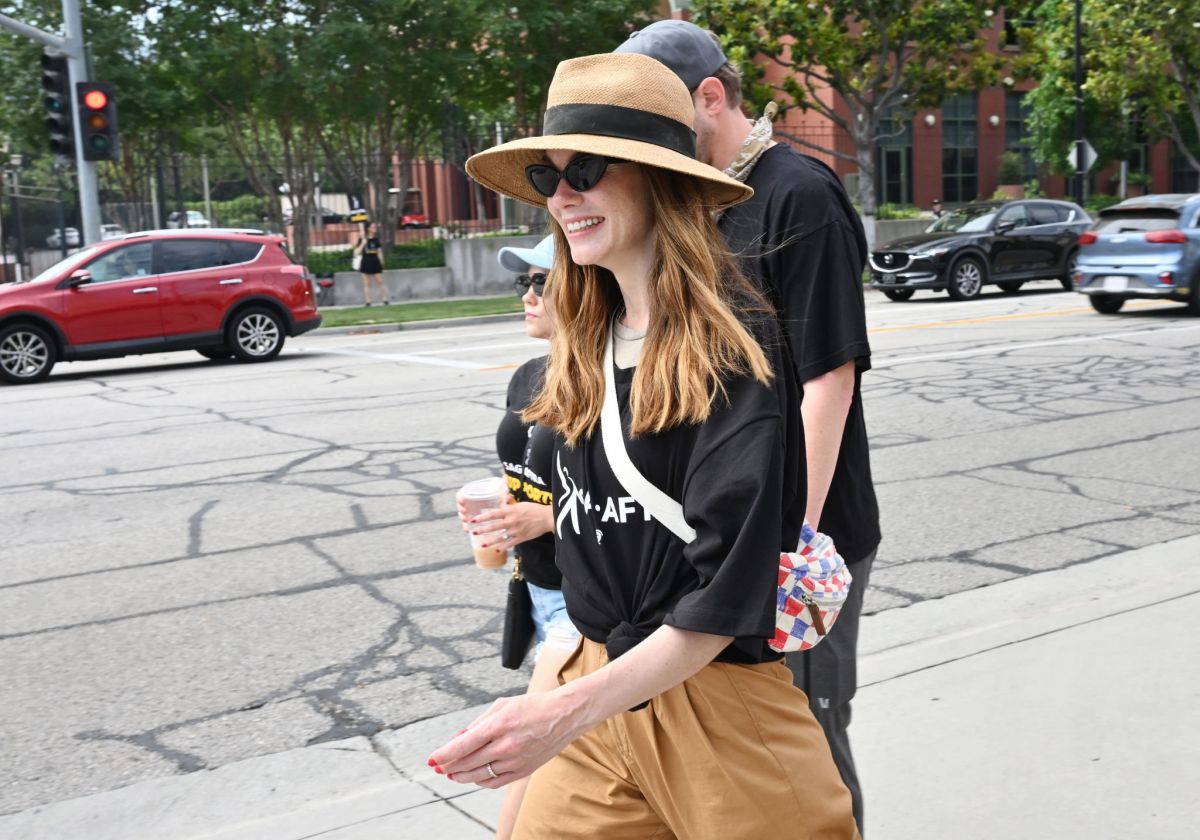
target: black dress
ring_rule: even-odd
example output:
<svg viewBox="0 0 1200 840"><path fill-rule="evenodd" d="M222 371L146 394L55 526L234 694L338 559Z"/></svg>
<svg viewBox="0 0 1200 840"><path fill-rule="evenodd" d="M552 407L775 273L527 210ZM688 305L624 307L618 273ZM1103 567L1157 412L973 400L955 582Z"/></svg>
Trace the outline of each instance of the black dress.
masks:
<svg viewBox="0 0 1200 840"><path fill-rule="evenodd" d="M359 271L364 274L381 274L383 269L380 257L381 251L381 245L380 240L376 237L371 237L365 240L367 241L363 250Z"/></svg>

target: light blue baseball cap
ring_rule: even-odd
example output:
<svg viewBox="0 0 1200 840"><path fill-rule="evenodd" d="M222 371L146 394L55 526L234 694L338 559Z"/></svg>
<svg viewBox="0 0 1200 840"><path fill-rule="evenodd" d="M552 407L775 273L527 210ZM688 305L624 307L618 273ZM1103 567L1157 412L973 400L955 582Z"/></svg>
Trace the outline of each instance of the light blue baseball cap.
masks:
<svg viewBox="0 0 1200 840"><path fill-rule="evenodd" d="M501 248L498 254L498 263L505 269L522 274L526 273L530 266L547 269L553 266L555 247L553 235L549 235L532 248L507 247Z"/></svg>

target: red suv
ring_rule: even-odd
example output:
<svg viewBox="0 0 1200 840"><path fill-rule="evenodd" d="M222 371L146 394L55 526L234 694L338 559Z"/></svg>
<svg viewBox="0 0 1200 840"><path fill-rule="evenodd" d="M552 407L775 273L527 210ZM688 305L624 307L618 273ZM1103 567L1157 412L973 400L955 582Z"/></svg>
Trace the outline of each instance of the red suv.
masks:
<svg viewBox="0 0 1200 840"><path fill-rule="evenodd" d="M254 231L180 230L138 233L100 242L72 255L23 285L0 285L0 381L19 384L45 379L57 361L99 359L176 350L196 350L209 359L233 358L246 362L268 361L279 354L286 336L296 336L319 326L321 319L305 269L291 261L282 237Z"/></svg>

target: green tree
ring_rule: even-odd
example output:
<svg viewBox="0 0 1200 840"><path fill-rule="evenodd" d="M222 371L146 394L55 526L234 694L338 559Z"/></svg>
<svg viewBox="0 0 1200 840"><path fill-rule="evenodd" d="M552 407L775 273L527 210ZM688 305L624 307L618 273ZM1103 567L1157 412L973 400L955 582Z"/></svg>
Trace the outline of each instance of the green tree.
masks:
<svg viewBox="0 0 1200 840"><path fill-rule="evenodd" d="M1131 0L1117 5L1084 0L1082 8L1085 77L1083 104L1087 137L1097 151L1101 168L1111 161L1128 159L1134 140L1134 127L1140 125L1150 139L1170 138L1192 167L1200 171L1200 150L1195 143L1200 136L1200 18L1186 4L1151 0ZM1066 158L1074 137L1074 0L1044 0L1031 7L1036 26L1023 32L1023 52L1017 69L1039 81L1039 87L1029 94L1033 110L1032 127L1037 158L1063 175L1071 171Z"/></svg>
<svg viewBox="0 0 1200 840"><path fill-rule="evenodd" d="M994 4L977 0L839 0L820 4L793 0L699 0L693 5L699 21L719 35L731 61L742 66L746 95L751 107L759 108L776 98L782 112L792 108L817 112L847 134L855 147L853 153L782 132L792 142L856 163L859 171L857 201L864 215L873 216L876 208L874 148L878 141L898 134L917 108L937 106L951 93L978 89L995 81L1002 60L988 53L983 31L992 26Z"/></svg>

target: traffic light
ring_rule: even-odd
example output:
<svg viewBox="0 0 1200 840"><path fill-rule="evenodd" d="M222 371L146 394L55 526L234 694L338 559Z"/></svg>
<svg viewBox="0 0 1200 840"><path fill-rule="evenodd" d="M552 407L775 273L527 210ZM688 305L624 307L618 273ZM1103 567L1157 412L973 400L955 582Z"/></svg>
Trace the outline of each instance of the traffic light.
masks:
<svg viewBox="0 0 1200 840"><path fill-rule="evenodd" d="M49 132L49 148L54 154L70 158L74 158L74 134L70 76L66 56L46 50L42 55L42 85L45 92L44 104L46 113L45 123Z"/></svg>
<svg viewBox="0 0 1200 840"><path fill-rule="evenodd" d="M112 85L105 82L79 82L76 86L79 118L81 130L83 159L87 161L119 160L116 105Z"/></svg>

